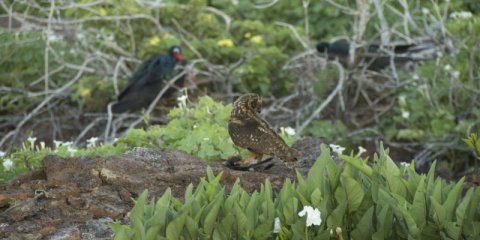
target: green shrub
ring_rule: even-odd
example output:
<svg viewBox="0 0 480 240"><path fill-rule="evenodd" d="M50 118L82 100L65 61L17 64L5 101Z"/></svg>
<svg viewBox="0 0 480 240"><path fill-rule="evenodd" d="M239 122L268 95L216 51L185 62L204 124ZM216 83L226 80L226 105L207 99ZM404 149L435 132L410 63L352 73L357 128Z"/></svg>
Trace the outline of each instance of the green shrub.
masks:
<svg viewBox="0 0 480 240"><path fill-rule="evenodd" d="M98 143L99 139L95 137L88 140L85 148L74 147L72 142L66 142L54 141L55 145L54 149L46 147L44 142L36 143L36 138L29 138L24 144L22 148L17 148L10 153L0 157L2 163L7 161L7 168L0 166L0 183L8 181L19 174L36 169L40 166L44 157L49 154L55 154L62 157L85 156L95 155L100 156L119 154L136 147L158 148L162 147L181 150L205 160L223 160L240 153L245 156L246 151L241 151L234 146L227 129L227 122L232 108L231 104L226 105L213 101L210 97L206 96L200 98L198 103L188 108L185 100L180 102L179 106L171 109L168 115L170 122L164 126L151 126L147 130L139 129L132 129L124 136L119 138L113 143ZM283 132L280 134L289 144L293 144L293 137Z"/></svg>
<svg viewBox="0 0 480 240"><path fill-rule="evenodd" d="M172 196L169 188L156 203L153 199L146 203L147 190L140 196L130 214L130 222L127 226L115 221L111 226L117 239L310 239L342 238L347 239L436 239L444 238L453 239L478 239L480 235L480 188L470 188L463 194L463 179L456 183L450 183L438 178L434 178L434 165L427 175L416 174L413 165L398 168L383 149L372 167L368 166L365 159L342 155L343 163L335 164L327 147L322 146L322 153L305 178L298 173L295 185L288 178L278 194L273 193L270 182L266 180L260 191L249 194L236 182L229 194L225 195L224 188L219 184L222 174L214 176L211 169L207 169L207 179L202 178L200 183L194 190L192 184L186 189L184 203ZM300 216L301 210L308 208L307 216ZM280 224L274 231L274 223L279 220ZM319 212L320 216L313 215Z"/></svg>

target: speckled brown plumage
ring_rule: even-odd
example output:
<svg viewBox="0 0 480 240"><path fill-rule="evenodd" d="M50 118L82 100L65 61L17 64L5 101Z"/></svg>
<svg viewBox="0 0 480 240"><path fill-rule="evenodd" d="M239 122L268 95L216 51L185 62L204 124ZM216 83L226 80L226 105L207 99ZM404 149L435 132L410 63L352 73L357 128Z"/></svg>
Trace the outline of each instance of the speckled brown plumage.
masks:
<svg viewBox="0 0 480 240"><path fill-rule="evenodd" d="M234 103L232 112L228 124L228 130L232 140L238 147L248 149L251 153L250 155L240 161L239 164L253 164L263 161L265 156L275 157L285 161L294 161L299 155L298 151L288 146L284 141L271 127L266 121L259 116L261 110L262 100L260 96L256 94L250 93L242 96Z"/></svg>

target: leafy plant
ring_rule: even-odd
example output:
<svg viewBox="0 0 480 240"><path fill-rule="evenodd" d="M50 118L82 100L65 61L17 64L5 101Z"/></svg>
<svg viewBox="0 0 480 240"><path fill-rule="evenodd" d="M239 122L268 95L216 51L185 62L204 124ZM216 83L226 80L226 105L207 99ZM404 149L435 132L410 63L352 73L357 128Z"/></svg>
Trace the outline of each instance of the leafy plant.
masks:
<svg viewBox="0 0 480 240"><path fill-rule="evenodd" d="M54 149L46 147L44 142L36 143L36 138L29 138L24 144L22 148L18 148L9 154L1 157L2 162L8 161L7 168L0 166L0 182L6 182L17 175L40 167L42 159L49 154L56 154L62 157L102 155L109 155L118 154L137 147L157 148L162 147L182 150L193 155L206 160L217 160L226 159L239 153L244 155L246 151L241 151L234 146L227 129L227 122L232 108L232 104L226 105L213 101L209 96L199 98L199 102L188 108L185 99L178 106L170 110L169 115L170 121L166 126L151 126L147 130L139 129L132 129L124 136L117 139L114 144L106 143L98 143L98 138L94 137L88 140L85 148L74 147L72 142L54 141L55 145ZM283 132L282 135L291 146L293 142L293 136Z"/></svg>
<svg viewBox="0 0 480 240"><path fill-rule="evenodd" d="M434 165L426 176L416 173L413 165L399 168L389 157L387 151L383 150L376 156L374 166L368 166L365 159L342 155L343 162L337 165L330 155L328 148L322 145L322 153L305 178L298 172L295 185L288 178L279 193L273 193L270 182L266 180L260 191L249 194L243 190L237 181L229 194L225 195L224 188L219 184L222 174L215 176L211 170L207 168L207 175L194 190L192 184L186 189L184 203L173 197L169 189L156 202L152 199L147 204L147 190L140 196L131 212L129 225L124 225L117 221L111 224L116 239L292 239L326 238L363 239L436 239L441 238L462 239L477 239L480 235L478 228L480 224L480 188L471 188L462 195L463 179L456 183L448 183L441 179L434 177Z"/></svg>

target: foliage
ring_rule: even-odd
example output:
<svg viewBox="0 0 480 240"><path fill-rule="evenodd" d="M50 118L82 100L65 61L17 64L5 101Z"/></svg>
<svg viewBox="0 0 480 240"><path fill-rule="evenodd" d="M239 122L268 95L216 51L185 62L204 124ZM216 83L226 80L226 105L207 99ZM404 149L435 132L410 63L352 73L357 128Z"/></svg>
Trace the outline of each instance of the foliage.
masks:
<svg viewBox="0 0 480 240"><path fill-rule="evenodd" d="M310 170L306 179L298 172L295 185L288 178L278 193L273 192L270 182L266 180L260 191L249 194L236 182L229 194L225 195L224 187L219 184L222 174L215 176L211 170L207 168L207 179L202 179L198 186L189 185L185 192L185 199L183 203L171 195L170 188L155 203L154 198L147 202L147 190L140 196L130 214L130 222L127 226L115 221L111 226L117 239L283 239L338 238L351 239L437 239L441 238L458 239L477 239L480 235L478 228L480 224L480 188L472 188L462 195L463 179L456 183L447 183L443 180L434 178L434 165L426 176L415 172L413 165L398 168L383 149L375 159L374 165L369 167L364 159L341 155L345 163L336 164L330 155L328 148L322 145L322 153ZM308 206L319 210L321 219L308 219L314 216L299 217L300 210ZM307 221L316 222L319 226L307 226ZM274 229L274 223L277 217L281 225ZM332 235L334 230L337 236Z"/></svg>
<svg viewBox="0 0 480 240"><path fill-rule="evenodd" d="M475 133L471 133L469 137L463 140L469 147L474 152L476 159L475 166L478 167L478 163L480 160L480 138Z"/></svg>
<svg viewBox="0 0 480 240"><path fill-rule="evenodd" d="M139 146L146 147L165 147L182 150L193 155L206 160L216 160L225 159L236 154L237 151L232 142L228 133L227 126L227 122L232 108L231 104L227 105L213 101L210 97L206 96L200 98L198 103L193 108L188 108L185 103L180 102L178 107L174 108L169 112L168 116L170 120L166 126L152 126L146 131L140 129L132 130L123 138L118 140L117 144L124 144L130 148Z"/></svg>

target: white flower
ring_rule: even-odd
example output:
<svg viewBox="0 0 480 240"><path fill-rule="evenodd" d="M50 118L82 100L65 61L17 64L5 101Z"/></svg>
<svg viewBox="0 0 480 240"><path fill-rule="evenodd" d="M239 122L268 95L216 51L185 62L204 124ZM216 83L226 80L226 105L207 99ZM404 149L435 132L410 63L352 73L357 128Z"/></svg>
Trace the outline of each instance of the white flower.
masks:
<svg viewBox="0 0 480 240"><path fill-rule="evenodd" d="M7 154L5 152L1 151L0 152L0 158L5 156Z"/></svg>
<svg viewBox="0 0 480 240"><path fill-rule="evenodd" d="M332 148L332 151L338 154L342 154L345 149L346 148L339 146L341 145L330 144L329 147Z"/></svg>
<svg viewBox="0 0 480 240"><path fill-rule="evenodd" d="M189 98L185 95L183 95L177 98L178 103L179 102L183 102L187 100Z"/></svg>
<svg viewBox="0 0 480 240"><path fill-rule="evenodd" d="M179 103L180 107L186 108L186 101L188 98L188 96L187 95L183 95L179 97L178 96L177 100Z"/></svg>
<svg viewBox="0 0 480 240"><path fill-rule="evenodd" d="M8 171L9 170L13 167L13 161L10 159L6 159L3 161L3 165L4 169Z"/></svg>
<svg viewBox="0 0 480 240"><path fill-rule="evenodd" d="M49 41L52 42L56 42L62 39L62 37L54 33L50 33L48 37Z"/></svg>
<svg viewBox="0 0 480 240"><path fill-rule="evenodd" d="M298 216L302 217L306 215L307 217L306 223L307 227L309 227L313 225L317 225L317 226L321 224L322 220L320 215L320 211L316 208L314 209L310 206L304 206L303 210L298 213Z"/></svg>
<svg viewBox="0 0 480 240"><path fill-rule="evenodd" d="M294 136L296 133L295 129L294 129L290 127L286 127L284 130L287 135Z"/></svg>
<svg viewBox="0 0 480 240"><path fill-rule="evenodd" d="M33 148L34 144L37 139L36 137L30 137L26 139L28 140L26 141L29 141L32 148Z"/></svg>
<svg viewBox="0 0 480 240"><path fill-rule="evenodd" d="M74 153L78 151L77 149L70 147L66 150L69 152L73 155Z"/></svg>
<svg viewBox="0 0 480 240"><path fill-rule="evenodd" d="M410 165L410 163L406 162L400 162L400 165L403 167L409 167Z"/></svg>
<svg viewBox="0 0 480 240"><path fill-rule="evenodd" d="M341 227L337 227L336 230L337 237L338 236L342 234L342 230Z"/></svg>
<svg viewBox="0 0 480 240"><path fill-rule="evenodd" d="M444 66L444 69L445 71L449 71L453 68L450 67L452 66L448 64Z"/></svg>
<svg viewBox="0 0 480 240"><path fill-rule="evenodd" d="M406 119L408 119L410 115L409 111L403 111L402 109L402 117Z"/></svg>
<svg viewBox="0 0 480 240"><path fill-rule="evenodd" d="M98 142L98 137L93 137L87 140L87 144L88 142L87 147L95 147L96 145L97 140Z"/></svg>
<svg viewBox="0 0 480 240"><path fill-rule="evenodd" d="M55 146L55 150L56 149L62 146L63 144L63 142L61 141L53 140Z"/></svg>
<svg viewBox="0 0 480 240"><path fill-rule="evenodd" d="M454 78L458 78L460 76L460 72L458 71L454 71L453 70L452 75Z"/></svg>
<svg viewBox="0 0 480 240"><path fill-rule="evenodd" d="M273 233L279 233L281 228L281 223L279 218L277 216L274 220L274 226Z"/></svg>
<svg viewBox="0 0 480 240"><path fill-rule="evenodd" d="M366 149L361 146L358 147L359 150L356 156L356 157L360 157L362 154L366 152Z"/></svg>
<svg viewBox="0 0 480 240"><path fill-rule="evenodd" d="M423 9L421 10L423 14L429 14L429 9L425 8L421 8Z"/></svg>
<svg viewBox="0 0 480 240"><path fill-rule="evenodd" d="M401 106L405 106L407 105L406 100L406 96L404 95L400 95L398 98L399 102L400 107Z"/></svg>
<svg viewBox="0 0 480 240"><path fill-rule="evenodd" d="M458 18L467 19L472 17L472 13L467 11L461 11L459 12L453 12L450 14L450 18Z"/></svg>
<svg viewBox="0 0 480 240"><path fill-rule="evenodd" d="M413 74L412 79L414 80L418 80L419 78L418 74L414 73L416 74Z"/></svg>

